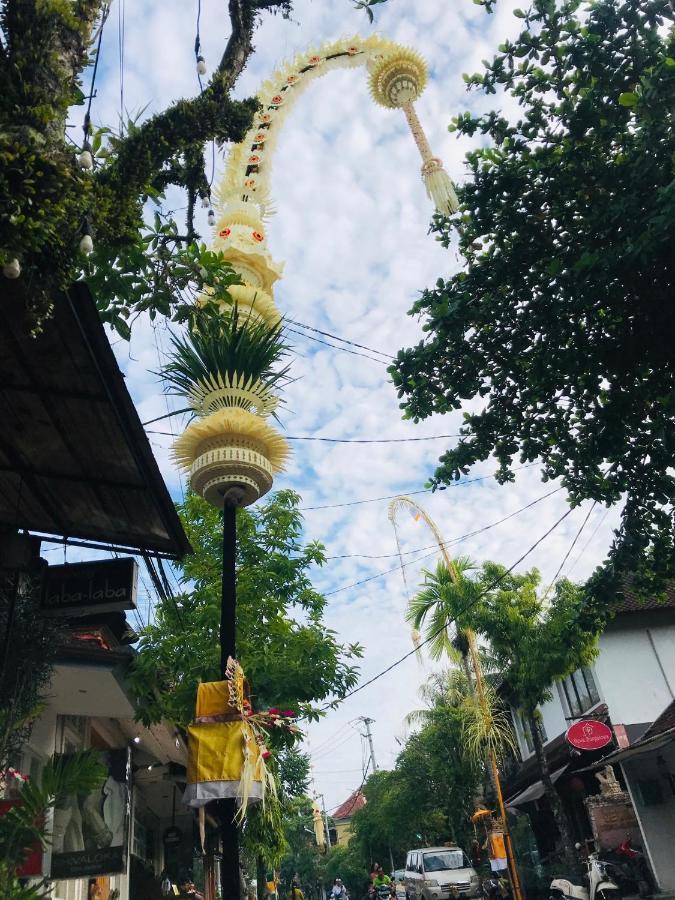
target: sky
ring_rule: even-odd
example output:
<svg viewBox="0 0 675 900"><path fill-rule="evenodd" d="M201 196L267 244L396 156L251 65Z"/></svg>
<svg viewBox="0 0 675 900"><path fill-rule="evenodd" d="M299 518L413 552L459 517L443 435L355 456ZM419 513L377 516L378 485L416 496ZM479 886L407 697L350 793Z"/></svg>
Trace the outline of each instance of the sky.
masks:
<svg viewBox="0 0 675 900"><path fill-rule="evenodd" d="M443 249L427 232L432 210L419 176L419 158L402 113L377 108L370 99L364 69L336 71L312 85L288 119L275 156L272 188L277 212L267 228L272 256L287 263L275 299L284 316L391 355L421 338L421 323L406 314L423 288L459 269L456 251ZM432 534L404 512L397 518L402 551L427 550L406 556L406 584L400 571L387 501L371 499L421 491L451 438L367 444L292 440L293 460L274 485L301 493L308 539L322 540L329 560L313 579L327 597L326 621L344 641L362 643L361 683L372 678L413 648L404 615L409 594L421 583L423 567L435 564ZM465 110L499 108L511 116L517 112L512 99L468 93L461 74L474 72L519 25L510 0L501 0L492 16L469 0L393 0L375 7L375 27L346 0L297 0L291 21L266 15L255 37L256 51L236 87L237 97L249 96L268 75L299 51L345 35L378 33L419 50L429 63L429 85L416 106L433 149L457 183L465 178L463 159L473 142L447 132L451 117ZM426 438L457 433L461 411L415 424L404 421L384 363L339 351L294 334L293 383L287 390L282 426L288 436L365 439ZM146 116L198 90L194 60L197 0L116 1L105 29L92 113L95 124L118 122L120 106L120 15L124 9L124 109ZM540 500L557 485L541 482L537 466L518 471L515 484L500 486L490 477L496 466L487 463L472 470L467 482L438 493L415 493L448 542L516 513L508 521L452 545L455 553L512 565L567 509L563 490ZM362 783L363 739L358 717L371 717L376 761L381 768L392 768L406 734L404 716L419 705L418 688L433 669L428 660L412 656L309 728L305 747L311 751L315 784L330 812ZM584 504L569 515L518 567L538 566L547 585L567 557L561 573L582 581L604 559L619 512L595 507L571 552L570 547L591 507ZM156 374L169 340L167 327L138 320L130 345L110 337L143 422L172 409ZM201 43L207 67L217 64L229 33L223 0L201 0ZM179 499L183 488L169 454L171 436L148 434L172 496ZM149 431L181 431L180 418L149 426ZM224 162L216 155L215 180Z"/></svg>

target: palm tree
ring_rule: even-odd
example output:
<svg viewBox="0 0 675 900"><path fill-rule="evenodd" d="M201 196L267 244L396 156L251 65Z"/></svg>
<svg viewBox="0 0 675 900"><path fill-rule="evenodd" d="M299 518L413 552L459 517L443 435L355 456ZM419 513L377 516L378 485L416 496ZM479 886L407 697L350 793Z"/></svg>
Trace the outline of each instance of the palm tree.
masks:
<svg viewBox="0 0 675 900"><path fill-rule="evenodd" d="M516 744L510 720L489 677L483 681L483 696L478 696L473 680L465 669L454 668L432 674L418 691L426 706L410 712L405 718L406 726L413 726L425 723L432 719L434 710L440 706L448 706L457 710L461 717L463 740L468 754L476 764L484 763L486 756L494 754L497 759L503 759L505 755L516 752Z"/></svg>

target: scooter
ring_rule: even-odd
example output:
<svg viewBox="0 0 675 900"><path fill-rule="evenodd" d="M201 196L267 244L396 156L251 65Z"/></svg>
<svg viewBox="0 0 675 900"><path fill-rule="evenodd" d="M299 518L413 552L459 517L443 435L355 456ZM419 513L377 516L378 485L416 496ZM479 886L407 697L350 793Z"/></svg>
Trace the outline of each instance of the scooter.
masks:
<svg viewBox="0 0 675 900"><path fill-rule="evenodd" d="M640 849L633 847L631 837L627 836L625 840L612 850L605 853L607 860L612 864L621 889L623 894L637 893L642 897L647 896L653 892L653 881L649 867L644 855Z"/></svg>
<svg viewBox="0 0 675 900"><path fill-rule="evenodd" d="M598 852L590 853L586 861L588 870L588 887L573 884L565 879L554 879L550 886L550 900L620 900L620 892L614 879L608 874L606 863L600 859Z"/></svg>
<svg viewBox="0 0 675 900"><path fill-rule="evenodd" d="M487 877L483 878L481 887L485 900L507 900L510 896L509 884L505 879L494 873Z"/></svg>

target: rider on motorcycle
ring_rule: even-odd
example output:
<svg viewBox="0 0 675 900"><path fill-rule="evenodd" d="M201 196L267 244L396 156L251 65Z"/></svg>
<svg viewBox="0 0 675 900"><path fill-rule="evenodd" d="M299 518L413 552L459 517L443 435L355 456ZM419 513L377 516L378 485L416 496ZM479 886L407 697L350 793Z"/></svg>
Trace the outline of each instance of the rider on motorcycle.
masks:
<svg viewBox="0 0 675 900"><path fill-rule="evenodd" d="M382 867L376 864L371 875L372 881L370 896L382 900L387 900L391 895L391 880L383 871Z"/></svg>

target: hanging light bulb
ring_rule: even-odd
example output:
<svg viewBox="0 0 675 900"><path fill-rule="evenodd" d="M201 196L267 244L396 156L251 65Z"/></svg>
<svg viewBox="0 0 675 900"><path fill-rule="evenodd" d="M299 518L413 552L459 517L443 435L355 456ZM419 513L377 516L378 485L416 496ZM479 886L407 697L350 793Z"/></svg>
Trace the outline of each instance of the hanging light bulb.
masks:
<svg viewBox="0 0 675 900"><path fill-rule="evenodd" d="M210 206L210 200L208 196L209 195L201 195L201 204L202 208L209 208Z"/></svg>
<svg viewBox="0 0 675 900"><path fill-rule="evenodd" d="M78 162L82 169L87 170L91 170L93 167L93 158L91 152L86 146L79 155L78 158Z"/></svg>
<svg viewBox="0 0 675 900"><path fill-rule="evenodd" d="M18 258L14 258L3 265L3 275L9 279L17 279L21 273L21 267Z"/></svg>
<svg viewBox="0 0 675 900"><path fill-rule="evenodd" d="M207 70L207 69L204 57L201 55L197 56L196 68L199 75L205 75Z"/></svg>
<svg viewBox="0 0 675 900"><path fill-rule="evenodd" d="M209 208L207 219L209 227L210 226L215 226L216 222L215 212L214 212L213 208Z"/></svg>
<svg viewBox="0 0 675 900"><path fill-rule="evenodd" d="M90 234L84 234L80 240L79 245L79 251L88 256L93 252L94 247L92 238Z"/></svg>

